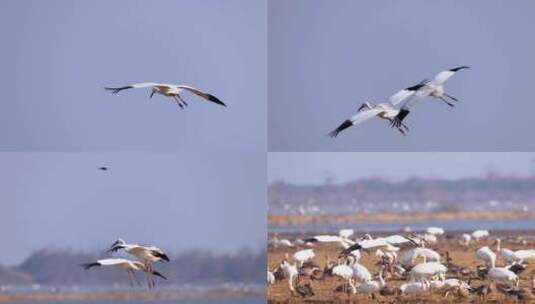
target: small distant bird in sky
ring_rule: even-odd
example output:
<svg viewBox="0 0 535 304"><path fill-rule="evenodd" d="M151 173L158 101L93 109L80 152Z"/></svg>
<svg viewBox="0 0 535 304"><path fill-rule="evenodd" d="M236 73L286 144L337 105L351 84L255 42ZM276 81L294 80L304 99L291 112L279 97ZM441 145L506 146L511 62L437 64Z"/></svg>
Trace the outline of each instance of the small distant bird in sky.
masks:
<svg viewBox="0 0 535 304"><path fill-rule="evenodd" d="M108 169L109 168L105 166L101 166L100 168L99 166L99 170L103 171L107 171Z"/></svg>
<svg viewBox="0 0 535 304"><path fill-rule="evenodd" d="M151 88L152 90L150 96L151 99L155 93L168 97L170 97L174 99L180 108L183 108L189 104L184 100L180 94L185 90L190 92L207 100L220 105L226 107L226 104L213 95L202 91L193 87L185 85L180 85L157 83L137 83L135 84L129 85L121 87L105 87L106 90L110 90L114 94L116 94L123 90L127 89L138 88Z"/></svg>

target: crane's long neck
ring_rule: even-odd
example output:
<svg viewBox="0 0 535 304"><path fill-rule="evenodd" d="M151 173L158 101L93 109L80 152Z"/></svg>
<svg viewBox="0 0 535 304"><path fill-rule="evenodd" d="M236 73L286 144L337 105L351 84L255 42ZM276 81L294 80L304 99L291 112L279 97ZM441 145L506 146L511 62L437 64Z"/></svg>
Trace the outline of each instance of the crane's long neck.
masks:
<svg viewBox="0 0 535 304"><path fill-rule="evenodd" d="M382 275L382 268L379 272L379 284L380 288L382 288L386 285Z"/></svg>
<svg viewBox="0 0 535 304"><path fill-rule="evenodd" d="M496 249L499 253L501 250L501 241L499 238L496 242Z"/></svg>

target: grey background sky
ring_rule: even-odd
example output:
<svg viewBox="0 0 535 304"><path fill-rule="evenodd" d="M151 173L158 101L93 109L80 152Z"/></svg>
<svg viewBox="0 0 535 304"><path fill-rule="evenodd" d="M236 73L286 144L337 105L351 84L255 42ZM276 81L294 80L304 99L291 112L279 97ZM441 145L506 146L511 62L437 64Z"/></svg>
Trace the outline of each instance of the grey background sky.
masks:
<svg viewBox="0 0 535 304"><path fill-rule="evenodd" d="M531 151L535 149L535 141L527 139L533 137L533 114L535 103L531 89L535 81L535 62L532 57L535 52L535 1L529 1L482 1L372 1L270 0L268 20L269 35L268 46L269 81L268 90L268 145L270 151ZM375 119L346 131L333 141L326 134L355 112L363 100L382 101L397 91L441 71L459 65L470 65L472 69L462 71L447 82L446 87L450 94L462 100L454 110L442 103L431 101L416 108L406 120L412 131L404 137L396 131L391 130L386 121Z"/></svg>
<svg viewBox="0 0 535 304"><path fill-rule="evenodd" d="M0 239L4 245L0 255L0 264L15 264L26 258L34 250L45 248L70 248L76 251L101 252L120 236L129 242L151 243L171 252L193 249L207 249L219 253L236 251L246 246L255 249L264 248L266 231L265 189L266 169L265 153L193 153L185 152L169 154L149 153L17 153L5 152L0 154L0 199L1 203L0 222ZM102 171L97 168L103 165L109 166L109 171Z"/></svg>
<svg viewBox="0 0 535 304"><path fill-rule="evenodd" d="M382 177L397 180L412 177L427 177L454 178L483 176L491 173L510 176L526 176L535 175L535 153L480 153L458 152L442 153L434 152L394 153L383 152L340 153L318 152L304 153L296 152L292 153L270 152L268 156L268 181L271 182L282 179L288 182L300 184L316 184L325 182L326 178L334 178L335 182L346 182L357 178L370 177Z"/></svg>
<svg viewBox="0 0 535 304"><path fill-rule="evenodd" d="M0 33L2 40L0 51L0 82L3 89L3 100L0 112L0 150L85 151L136 150L173 151L193 147L198 150L266 151L266 5L264 1L233 0L177 1L126 1L4 0L0 2ZM102 88L106 85L124 85L137 82L160 82L189 84L212 93L228 104L227 109L189 95L190 107L182 112L174 102L160 95L149 101L149 90L132 90L113 96Z"/></svg>

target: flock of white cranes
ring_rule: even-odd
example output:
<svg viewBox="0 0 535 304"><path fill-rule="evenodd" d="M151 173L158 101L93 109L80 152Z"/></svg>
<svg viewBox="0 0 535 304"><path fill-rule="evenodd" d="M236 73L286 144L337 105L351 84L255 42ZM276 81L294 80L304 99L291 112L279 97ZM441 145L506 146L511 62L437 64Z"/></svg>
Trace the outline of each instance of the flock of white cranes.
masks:
<svg viewBox="0 0 535 304"><path fill-rule="evenodd" d="M363 102L357 110L357 113L350 118L346 120L335 129L329 133L329 136L336 137L342 131L354 125L356 125L374 117L384 119L389 121L392 127L394 127L404 135L409 129L403 122L406 117L414 106L425 99L425 97L432 97L445 103L451 107L455 107L451 101L458 101L458 99L446 93L444 87L444 83L459 70L470 68L467 65L458 67L443 71L439 73L431 80L425 79L416 85L408 87L400 91L389 97L387 101L374 105L367 101Z"/></svg>
<svg viewBox="0 0 535 304"><path fill-rule="evenodd" d="M109 253L123 250L127 253L135 257L138 261L134 261L122 258L111 258L98 260L94 262L88 263L82 265L86 270L95 267L101 266L103 267L110 266L122 269L127 272L130 284L134 287L134 282L141 285L135 276L135 271L141 271L145 272L148 286L149 289L156 286L153 276L157 276L167 281L167 278L153 268L153 263L161 261L169 262L170 261L166 253L157 247L134 244L129 244L119 238L107 251Z"/></svg>
<svg viewBox="0 0 535 304"><path fill-rule="evenodd" d="M485 298L492 290L496 290L502 294L520 299L535 299L535 276L532 277L532 287L531 291L519 287L520 273L525 270L529 261L535 259L535 249L510 250L501 247L501 239L497 239L491 244L488 230L478 230L460 235L452 243L463 251L469 251L471 246L476 245L472 257L483 264L472 269L454 264L447 251L440 253L437 247L452 246L451 236L446 236L444 229L437 227L429 227L425 232L402 235L398 234L374 238L369 233L354 239L352 229L342 229L338 235L320 235L292 240L279 238L276 234L269 242L269 251L284 251L283 261L272 261L271 265L276 267L268 270L267 275L268 284L287 284L292 296L310 297L315 295L314 289L323 289L322 285L328 277L337 278L343 283L331 292L344 292L349 297L355 294L366 295L375 299L377 295L399 297L439 293L446 297L450 295L468 297L472 294ZM361 258L365 253L371 259L377 259L375 272L361 264ZM335 261L328 255L333 246L339 248ZM318 256L326 256L325 265L317 265ZM396 287L389 284L388 280L404 282ZM485 283L477 287L471 284L475 279ZM503 266L497 266L497 258L503 259ZM495 252L488 246L496 246Z"/></svg>

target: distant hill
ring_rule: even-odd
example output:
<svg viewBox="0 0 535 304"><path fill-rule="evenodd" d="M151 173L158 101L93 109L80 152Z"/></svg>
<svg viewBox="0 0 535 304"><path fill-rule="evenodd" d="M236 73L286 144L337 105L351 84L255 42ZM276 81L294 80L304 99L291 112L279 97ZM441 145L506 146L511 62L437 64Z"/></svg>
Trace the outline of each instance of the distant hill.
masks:
<svg viewBox="0 0 535 304"><path fill-rule="evenodd" d="M80 265L104 257L90 254L76 253L70 251L54 250L41 250L33 254L18 266L10 268L0 266L0 285L21 285L36 284L56 286L61 286L84 285L82 286L113 284L113 283L128 284L127 274L119 269L109 268L84 270ZM238 254L216 255L208 252L198 251L193 251L170 256L171 262L155 264L155 268L167 277L168 281L159 283L176 285L191 284L245 283L263 284L265 280L265 266L266 256L264 251L256 252L244 250ZM138 274L138 279L144 283L144 276Z"/></svg>
<svg viewBox="0 0 535 304"><path fill-rule="evenodd" d="M0 266L0 285L28 285L32 283L32 276L21 271L19 271L2 266Z"/></svg>
<svg viewBox="0 0 535 304"><path fill-rule="evenodd" d="M395 182L378 178L359 179L345 184L299 185L289 184L282 181L270 184L268 188L269 210L271 214L332 214L354 212L395 212L430 211L438 210L442 211L469 210L474 211L483 210L488 211L535 210L535 178L491 177L484 178L469 178L454 180L441 179L413 178Z"/></svg>

